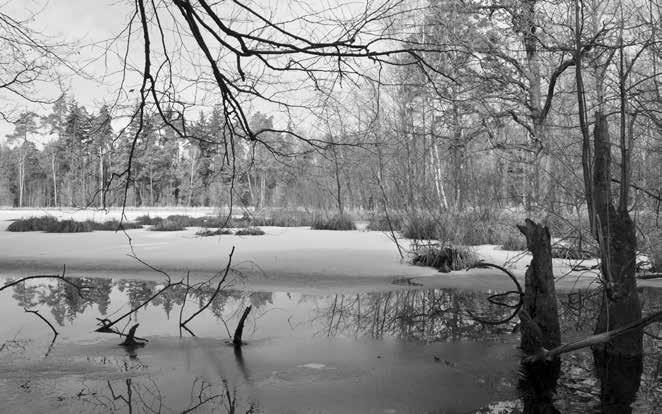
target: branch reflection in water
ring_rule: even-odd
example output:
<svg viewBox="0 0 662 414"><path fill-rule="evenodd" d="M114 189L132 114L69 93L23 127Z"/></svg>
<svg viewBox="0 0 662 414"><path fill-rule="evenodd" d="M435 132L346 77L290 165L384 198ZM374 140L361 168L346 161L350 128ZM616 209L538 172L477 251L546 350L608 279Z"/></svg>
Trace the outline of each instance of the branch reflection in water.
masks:
<svg viewBox="0 0 662 414"><path fill-rule="evenodd" d="M237 320L242 310L251 305L254 310L251 323L247 327L246 338L264 335L260 322L270 313L283 311L280 305L274 305L274 294L289 304L286 311L292 312L284 326L274 328L286 332L303 332L314 337L347 338L431 343L438 342L473 342L494 341L518 344L517 321L495 326L481 324L470 315L486 316L495 321L508 315L512 309L491 303L485 299L496 292L446 289L420 290L411 289L377 293L341 294L326 296L223 290L213 300L205 312L208 316L205 323L216 320L213 331L217 337L228 331L223 324L230 319ZM659 407L662 402L662 344L658 338L662 333L660 323L647 327L648 335L644 336L644 361L603 360L598 368L594 366L590 352L586 350L563 356L561 365L539 370L523 367L518 387L524 402L521 407L526 412L586 412L587 407L617 413L642 412L649 407ZM109 316L123 308L138 306L162 287L156 282L117 279L71 278L84 289L81 297L73 287L61 282L18 284L12 288L18 311L24 308L40 309L44 315L51 314L57 325L73 324L80 315ZM600 305L599 291L576 291L559 295L559 313L564 341L590 334ZM214 293L215 286L209 285L187 292L185 287L175 287L154 299L132 317L132 324L139 322L148 308L161 311L166 321L187 299L187 309L194 311L208 302ZM159 408L157 386L142 376L109 381L103 402L116 405L145 400L152 409ZM203 379L192 385L198 398L191 403L218 404L223 400L227 408L238 387L230 389L227 380L202 385ZM646 313L662 309L662 289L639 289ZM251 362L239 348L234 351L237 365L244 383L250 382ZM162 335L175 335L177 331L174 320L172 326L159 328ZM139 362L141 349L129 353L130 361ZM499 299L514 304L518 299L516 295ZM244 411L255 410L255 406L247 406ZM453 364L442 357L438 362ZM205 329L202 323L191 328Z"/></svg>

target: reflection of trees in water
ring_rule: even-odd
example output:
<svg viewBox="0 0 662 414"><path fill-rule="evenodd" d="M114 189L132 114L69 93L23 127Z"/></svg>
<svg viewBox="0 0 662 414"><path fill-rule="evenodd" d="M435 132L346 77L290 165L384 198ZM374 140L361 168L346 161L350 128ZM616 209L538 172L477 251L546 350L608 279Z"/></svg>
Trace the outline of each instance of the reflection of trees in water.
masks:
<svg viewBox="0 0 662 414"><path fill-rule="evenodd" d="M114 288L127 297L115 306L117 307L127 304L132 308L138 307L163 287L163 285L153 281L127 280L123 279L115 280L104 278L68 278L75 284L82 287L82 297L73 286L58 280L47 284L19 283L13 287L13 297L21 307L30 308L41 305L49 308L55 320L62 327L66 320L73 321L76 317L96 305L101 316L106 316L111 306L111 294ZM239 302L248 301L257 309L273 303L272 292L261 292L245 293L234 290L222 290L214 299L209 308L216 317L222 317L227 301L231 299ZM170 318L172 310L183 305L187 289L181 285L172 287L145 304L144 308L151 306L156 309L162 308L168 320ZM188 302L201 306L206 303L213 295L215 288L212 283L203 283L189 290Z"/></svg>
<svg viewBox="0 0 662 414"><path fill-rule="evenodd" d="M438 341L483 340L510 332L514 324L495 326L483 325L471 318L470 314L486 316L491 320L497 320L510 313L510 309L489 304L487 297L493 294L449 289L422 291L402 291L334 296L313 302L316 309L315 323L319 324L318 333L334 337L339 336L368 337L379 339L387 336L416 341ZM640 412L654 412L662 405L662 341L650 336L645 341L646 357L642 368L642 360L621 358L617 360L600 361L595 366L591 353L586 350L564 356L563 364L547 363L522 368L522 377L518 386L523 400L525 412L554 412L554 404L564 412L586 412L587 407L599 405L601 412L616 413L630 413L634 402L644 407ZM595 291L578 291L559 295L559 314L563 331L570 339L574 332L583 333L592 330L600 308L600 294ZM646 314L662 309L662 289L639 289ZM658 324L646 328L652 335L661 336L662 326ZM561 374L560 392L555 396L556 382ZM590 380L593 375L597 376L597 380Z"/></svg>
<svg viewBox="0 0 662 414"><path fill-rule="evenodd" d="M104 386L92 388L86 384L76 396L86 407L103 412L126 412L139 414L144 413L179 412L183 413L200 412L208 412L233 414L262 412L257 407L255 403L242 401L238 396L237 388L231 386L225 379L214 385L199 377L193 379L189 396L189 400L184 407L168 407L167 397L153 378L147 377L132 377L114 381L107 380Z"/></svg>
<svg viewBox="0 0 662 414"><path fill-rule="evenodd" d="M63 326L66 320L73 321L77 316L96 304L100 313L105 316L110 304L110 293L112 289L112 281L108 279L82 278L67 278L73 283L81 287L82 296L73 285L57 280L51 283L35 285L24 282L13 286L13 297L21 307L29 308L39 305L48 307L58 325Z"/></svg>
<svg viewBox="0 0 662 414"><path fill-rule="evenodd" d="M434 290L406 290L378 293L346 295L336 295L330 298L328 303L317 307L317 314L315 321L321 323L320 333L330 336L366 336L377 339L390 336L402 339L428 341L454 341L468 339L484 339L488 335L497 335L511 332L515 324L510 324L494 326L481 324L472 318L469 313L484 315L497 319L507 316L513 310L492 304L485 299L490 295L486 293L448 289Z"/></svg>

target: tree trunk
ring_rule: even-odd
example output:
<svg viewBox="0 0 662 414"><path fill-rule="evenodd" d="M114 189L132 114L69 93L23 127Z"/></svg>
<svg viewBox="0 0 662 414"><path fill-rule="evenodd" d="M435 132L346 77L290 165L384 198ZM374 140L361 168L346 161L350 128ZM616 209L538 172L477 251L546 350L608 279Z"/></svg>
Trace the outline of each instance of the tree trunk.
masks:
<svg viewBox="0 0 662 414"><path fill-rule="evenodd" d="M594 204L598 240L601 250L601 269L604 285L604 293L600 313L595 330L596 334L615 329L641 319L641 307L636 288L635 270L636 262L636 237L634 224L630 217L625 204L621 203L617 210L613 204L611 190L611 147L606 116L598 111L596 115L596 124L594 132L594 165L593 182ZM606 344L594 347L593 351L597 371L601 381L601 399L608 412L629 412L628 408L634 399L639 386L640 378L643 367L643 331L637 330L615 337Z"/></svg>
<svg viewBox="0 0 662 414"><path fill-rule="evenodd" d="M23 207L24 185L24 177L25 169L24 165L25 161L25 157L22 147L19 151L19 163L18 167L19 171L19 207Z"/></svg>
<svg viewBox="0 0 662 414"><path fill-rule="evenodd" d="M522 328L521 348L525 353L530 354L538 352L541 347L549 349L559 346L561 342L560 328L557 309L557 302L552 265L551 248L551 238L548 228L527 219L524 225L517 226L520 231L527 239L527 247L531 252L533 257L525 276L525 291L523 309L528 315L535 326L523 321Z"/></svg>
<svg viewBox="0 0 662 414"><path fill-rule="evenodd" d="M55 164L55 151L53 150L51 158L51 168L53 183L53 207L57 207L58 203L57 190L57 180Z"/></svg>
<svg viewBox="0 0 662 414"><path fill-rule="evenodd" d="M189 186L189 192L187 202L187 207L190 207L193 193L194 176L195 168L195 163L193 155L191 157L190 175Z"/></svg>
<svg viewBox="0 0 662 414"><path fill-rule="evenodd" d="M341 184L340 169L338 159L338 157L335 146L332 145L332 150L334 162L334 168L336 183L336 199L340 217L344 214L344 209L342 199L342 189ZM332 144L333 145L333 141Z"/></svg>
<svg viewBox="0 0 662 414"><path fill-rule="evenodd" d="M526 237L527 247L531 252L533 257L525 276L525 292L523 300L523 308L520 312L521 326L521 350L528 355L539 353L542 347L548 350L557 347L561 344L560 324L558 315L551 252L551 238L548 228L527 219L524 225L517 226L521 233ZM553 405L553 398L560 373L560 358L556 357L551 360L528 362L522 362L521 377L518 385L524 405L524 413L551 413L558 412Z"/></svg>
<svg viewBox="0 0 662 414"><path fill-rule="evenodd" d="M104 180L103 156L102 148L99 148L99 181L100 203L100 208L104 208L105 206Z"/></svg>
<svg viewBox="0 0 662 414"><path fill-rule="evenodd" d="M260 174L260 180L259 205L260 207L264 207L265 203L266 183L266 171L262 170Z"/></svg>

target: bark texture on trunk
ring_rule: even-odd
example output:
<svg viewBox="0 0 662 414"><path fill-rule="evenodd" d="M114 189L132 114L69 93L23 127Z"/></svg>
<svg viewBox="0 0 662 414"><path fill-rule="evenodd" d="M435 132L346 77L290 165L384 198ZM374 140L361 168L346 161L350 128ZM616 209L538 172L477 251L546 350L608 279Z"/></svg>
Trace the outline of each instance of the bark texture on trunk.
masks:
<svg viewBox="0 0 662 414"><path fill-rule="evenodd" d="M641 306L636 287L635 271L636 263L636 241L635 226L628 213L626 203L621 202L617 209L613 203L611 189L611 147L606 116L597 112L594 134L594 152L593 191L597 239L601 249L601 268L604 284L604 291L601 308L596 326L595 333L601 333L621 327L638 320L642 317ZM596 370L601 382L601 398L604 413L629 413L639 387L643 364L643 330L636 330L615 337L606 343L595 346L593 350Z"/></svg>
<svg viewBox="0 0 662 414"><path fill-rule="evenodd" d="M527 219L524 225L518 225L518 229L526 237L527 247L531 252L533 257L525 276L525 290L523 300L523 308L520 312L521 326L521 350L528 355L539 353L544 349L551 349L560 345L561 339L551 253L551 237L548 228ZM523 361L520 370L520 380L518 386L524 406L524 413L558 413L552 402L560 372L561 363L559 357L549 360Z"/></svg>
<svg viewBox="0 0 662 414"><path fill-rule="evenodd" d="M518 225L518 229L524 234L527 240L527 247L531 252L533 257L525 276L525 289L523 309L531 319L523 318L521 348L526 354L533 354L539 351L541 347L547 349L551 349L560 345L561 339L551 255L551 238L548 228L527 219L524 225Z"/></svg>

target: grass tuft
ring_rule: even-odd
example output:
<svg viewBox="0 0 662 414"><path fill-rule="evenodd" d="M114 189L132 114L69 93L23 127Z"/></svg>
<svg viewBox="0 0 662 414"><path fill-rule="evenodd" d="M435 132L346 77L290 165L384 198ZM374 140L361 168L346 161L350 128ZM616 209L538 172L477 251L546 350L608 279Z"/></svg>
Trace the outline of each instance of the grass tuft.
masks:
<svg viewBox="0 0 662 414"><path fill-rule="evenodd" d="M203 237L215 236L224 235L232 235L233 233L231 230L223 228L224 229L209 230L211 229L203 229L196 232L196 235Z"/></svg>
<svg viewBox="0 0 662 414"><path fill-rule="evenodd" d="M43 216L41 217L32 217L25 219L20 219L16 220L8 226L7 231L16 232L44 231L51 226L58 222L57 218L50 216Z"/></svg>
<svg viewBox="0 0 662 414"><path fill-rule="evenodd" d="M434 267L441 272L449 272L455 270L463 270L477 262L478 258L474 252L469 248L461 246L456 246L424 245L415 247L411 261L413 265Z"/></svg>
<svg viewBox="0 0 662 414"><path fill-rule="evenodd" d="M148 215L143 215L143 216L136 217L135 222L141 225L155 225L165 220L161 217L151 217Z"/></svg>
<svg viewBox="0 0 662 414"><path fill-rule="evenodd" d="M128 222L123 222L120 228L120 222L116 220L109 220L101 223L90 220L82 221L76 221L71 219L59 220L51 216L43 216L17 220L9 225L7 230L13 232L42 231L52 233L73 233L97 231L114 231L120 229L130 229L143 228L140 224Z"/></svg>
<svg viewBox="0 0 662 414"><path fill-rule="evenodd" d="M92 232L94 229L92 221L86 221L80 222L70 219L65 220L50 223L47 227L45 231L49 233L69 233Z"/></svg>
<svg viewBox="0 0 662 414"><path fill-rule="evenodd" d="M336 214L335 216L328 218L317 217L313 222L311 226L312 230L338 230L343 231L352 230L356 230L355 225L351 218L346 215L341 216Z"/></svg>
<svg viewBox="0 0 662 414"><path fill-rule="evenodd" d="M138 223L123 221L120 226L120 222L118 220L112 219L101 223L97 222L90 221L94 231L112 231L121 230L140 229L144 226Z"/></svg>
<svg viewBox="0 0 662 414"><path fill-rule="evenodd" d="M295 227L312 226L313 222L313 218L312 214L307 212L293 209L273 209L271 210L266 210L254 215L246 220L247 223L254 226L265 226L288 227Z"/></svg>
<svg viewBox="0 0 662 414"><path fill-rule="evenodd" d="M263 230L258 227L246 227L248 228L243 228L235 232L235 235L240 236L246 236L250 235L253 236L260 235L264 235L265 233Z"/></svg>
<svg viewBox="0 0 662 414"><path fill-rule="evenodd" d="M443 240L445 237L445 233L442 222L428 215L415 215L410 217L405 220L402 230L402 235L404 238L418 240Z"/></svg>
<svg viewBox="0 0 662 414"><path fill-rule="evenodd" d="M366 230L371 231L390 231L391 229L388 222L386 216L382 215L373 215L370 219ZM394 231L398 231L402 228L403 222L401 217L397 215L389 215L392 227Z"/></svg>
<svg viewBox="0 0 662 414"><path fill-rule="evenodd" d="M168 219L163 220L154 225L149 229L152 231L180 231L185 230L185 227L180 223L176 221L172 221Z"/></svg>

